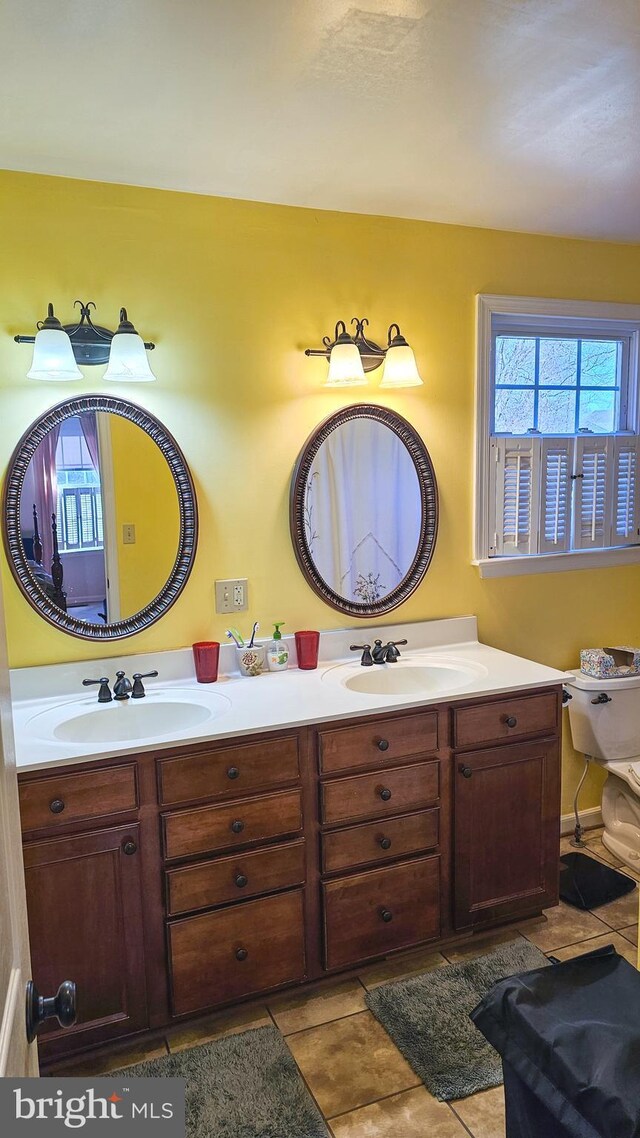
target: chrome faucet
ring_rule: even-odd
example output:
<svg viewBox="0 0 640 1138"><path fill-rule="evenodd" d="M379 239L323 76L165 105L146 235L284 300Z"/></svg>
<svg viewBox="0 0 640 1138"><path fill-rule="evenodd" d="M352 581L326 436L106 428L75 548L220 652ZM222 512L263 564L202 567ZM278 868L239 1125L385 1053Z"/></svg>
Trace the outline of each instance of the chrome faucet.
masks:
<svg viewBox="0 0 640 1138"><path fill-rule="evenodd" d="M391 663L395 663L401 655L398 650L398 646L408 644L406 639L395 642L390 641L383 647L381 639L376 639L374 645L372 656L373 662L377 664Z"/></svg>

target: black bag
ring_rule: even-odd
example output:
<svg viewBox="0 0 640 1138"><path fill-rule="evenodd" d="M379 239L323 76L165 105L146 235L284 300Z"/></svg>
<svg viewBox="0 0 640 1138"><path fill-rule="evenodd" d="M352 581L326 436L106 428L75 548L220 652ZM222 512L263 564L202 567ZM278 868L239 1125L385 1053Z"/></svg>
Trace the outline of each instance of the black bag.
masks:
<svg viewBox="0 0 640 1138"><path fill-rule="evenodd" d="M610 946L568 961L508 978L496 984L470 1016L478 1028L503 1058L507 1138L640 1138L640 974Z"/></svg>

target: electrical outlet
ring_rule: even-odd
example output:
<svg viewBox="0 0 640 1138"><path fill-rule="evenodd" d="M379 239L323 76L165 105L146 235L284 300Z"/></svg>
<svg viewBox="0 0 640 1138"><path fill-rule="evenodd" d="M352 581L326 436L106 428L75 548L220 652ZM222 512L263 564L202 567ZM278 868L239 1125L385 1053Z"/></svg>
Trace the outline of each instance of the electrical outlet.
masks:
<svg viewBox="0 0 640 1138"><path fill-rule="evenodd" d="M123 524L122 531L123 529L123 544L135 544L136 540L135 529L135 524Z"/></svg>
<svg viewBox="0 0 640 1138"><path fill-rule="evenodd" d="M218 614L230 614L248 610L248 579L231 579L229 580L215 580L215 609Z"/></svg>

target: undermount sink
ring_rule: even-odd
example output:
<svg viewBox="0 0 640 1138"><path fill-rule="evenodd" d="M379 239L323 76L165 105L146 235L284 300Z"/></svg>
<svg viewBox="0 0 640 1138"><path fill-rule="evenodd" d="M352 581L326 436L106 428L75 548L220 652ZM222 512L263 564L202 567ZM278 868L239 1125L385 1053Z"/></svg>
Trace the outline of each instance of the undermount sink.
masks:
<svg viewBox="0 0 640 1138"><path fill-rule="evenodd" d="M186 689L175 689L171 691L149 691L143 700L114 701L100 706L83 699L72 704L58 705L32 717L26 726L30 733L45 741L78 744L106 744L147 741L177 735L212 722L227 711L232 704L223 694Z"/></svg>
<svg viewBox="0 0 640 1138"><path fill-rule="evenodd" d="M487 675L487 670L483 665L449 658L433 658L428 659L402 659L392 664L374 665L365 668L354 662L331 669L325 675L326 680L339 682L350 691L383 697L404 696L431 697L459 690L470 685L479 678Z"/></svg>

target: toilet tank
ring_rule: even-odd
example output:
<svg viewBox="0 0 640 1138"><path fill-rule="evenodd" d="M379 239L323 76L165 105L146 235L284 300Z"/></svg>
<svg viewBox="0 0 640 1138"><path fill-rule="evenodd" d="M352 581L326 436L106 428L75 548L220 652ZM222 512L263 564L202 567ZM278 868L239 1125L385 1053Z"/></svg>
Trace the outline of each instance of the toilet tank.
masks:
<svg viewBox="0 0 640 1138"><path fill-rule="evenodd" d="M640 757L640 676L600 679L588 677L578 672L572 681L567 681L565 685L572 697L568 705L573 746L576 750L601 761L613 761ZM593 702L601 694L609 697L608 702Z"/></svg>

